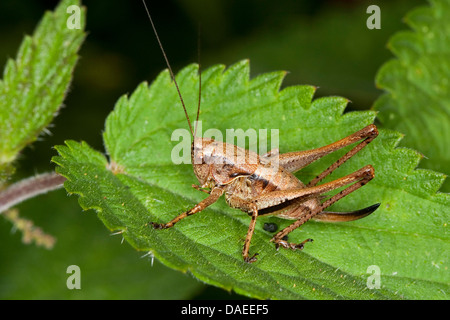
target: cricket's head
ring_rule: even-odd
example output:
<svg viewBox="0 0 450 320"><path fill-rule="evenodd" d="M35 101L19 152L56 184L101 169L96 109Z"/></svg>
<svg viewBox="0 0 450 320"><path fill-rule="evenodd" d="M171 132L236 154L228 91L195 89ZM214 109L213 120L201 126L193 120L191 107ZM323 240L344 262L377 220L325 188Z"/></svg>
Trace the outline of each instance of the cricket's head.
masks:
<svg viewBox="0 0 450 320"><path fill-rule="evenodd" d="M191 149L191 158L194 172L197 178L201 185L203 185L208 181L210 174L210 160L214 149L212 145L215 140L208 138L194 137Z"/></svg>

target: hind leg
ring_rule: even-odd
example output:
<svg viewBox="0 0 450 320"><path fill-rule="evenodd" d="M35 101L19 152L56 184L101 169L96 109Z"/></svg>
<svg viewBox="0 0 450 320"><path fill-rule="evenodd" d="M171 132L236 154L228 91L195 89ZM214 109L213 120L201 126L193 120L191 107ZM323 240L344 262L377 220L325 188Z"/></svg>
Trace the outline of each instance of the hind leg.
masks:
<svg viewBox="0 0 450 320"><path fill-rule="evenodd" d="M315 187L306 188L305 190L312 189L327 185L331 189L336 189L342 186L342 183L339 183L340 180L345 181L345 185L352 184L346 188L322 203L318 206L312 209L304 206L298 209L303 211L295 215L300 215L300 218L290 225L276 234L271 240L271 241L275 243L277 248L281 246L285 248L296 249L303 249L304 243L313 241L311 239L307 239L299 244L288 243L283 238L291 232L315 216L323 212L328 207L337 201L363 186L371 180L374 176L373 168L369 165L343 178Z"/></svg>

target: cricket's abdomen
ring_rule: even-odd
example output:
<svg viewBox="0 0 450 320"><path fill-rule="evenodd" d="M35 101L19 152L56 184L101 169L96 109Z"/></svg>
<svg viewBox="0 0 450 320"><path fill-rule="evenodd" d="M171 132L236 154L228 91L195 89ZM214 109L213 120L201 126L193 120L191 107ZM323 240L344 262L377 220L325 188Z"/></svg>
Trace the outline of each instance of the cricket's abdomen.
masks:
<svg viewBox="0 0 450 320"><path fill-rule="evenodd" d="M304 214L308 213L321 204L316 196L307 200L298 199L290 200L278 205L268 208L259 210L258 215L274 215L280 218L291 220L297 220L301 218Z"/></svg>

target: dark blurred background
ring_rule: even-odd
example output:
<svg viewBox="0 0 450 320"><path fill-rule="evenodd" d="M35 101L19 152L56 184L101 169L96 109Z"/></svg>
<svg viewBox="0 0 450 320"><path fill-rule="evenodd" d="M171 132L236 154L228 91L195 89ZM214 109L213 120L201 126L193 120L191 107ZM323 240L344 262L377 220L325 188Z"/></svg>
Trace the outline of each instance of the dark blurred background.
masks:
<svg viewBox="0 0 450 320"><path fill-rule="evenodd" d="M197 48L199 40L201 45L201 61L203 68L219 63L229 65L246 58L250 59L252 76L276 70L290 71L282 85L309 84L320 87L316 96L331 95L344 96L352 101L348 110L368 110L381 93L374 85L375 75L380 66L392 56L385 46L393 32L407 28L401 20L410 9L427 2L418 0L375 1L317 0L313 1L229 0L208 1L166 0L147 3L174 71L198 60ZM54 249L48 250L32 245L22 245L20 232L15 232L10 222L0 218L0 298L39 299L186 299L243 298L238 295L205 285L189 275L170 270L155 260L152 267L151 258L121 242L121 235L112 236L97 218L93 211L82 213L75 196L68 198L64 189L29 201L19 206L21 217L33 220L35 224L58 239ZM54 169L49 159L56 153L51 147L63 143L65 139L86 140L92 147L103 151L102 134L105 119L121 95L130 93L144 80L151 82L165 65L141 1L114 1L86 0L82 2L87 8L87 37L80 51L80 57L69 93L59 114L50 127L51 135L46 135L22 152L14 180ZM24 34L31 34L45 10L53 10L58 1L16 0L1 0L0 5L0 64L3 68L7 58L14 58ZM80 265L82 290L68 290L66 286L66 267L72 264ZM366 26L367 6L377 4L381 9L381 30L369 30Z"/></svg>

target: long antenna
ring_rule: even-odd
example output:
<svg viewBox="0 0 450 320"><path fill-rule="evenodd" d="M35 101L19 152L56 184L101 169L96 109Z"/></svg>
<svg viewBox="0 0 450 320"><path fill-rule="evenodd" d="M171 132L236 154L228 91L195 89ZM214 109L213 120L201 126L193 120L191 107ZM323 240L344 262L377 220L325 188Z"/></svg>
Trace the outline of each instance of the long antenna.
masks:
<svg viewBox="0 0 450 320"><path fill-rule="evenodd" d="M142 0L144 6L154 32L160 48L162 52L163 56L165 60L170 73L171 77L174 82L181 102L185 113L186 117L191 133L193 136L195 138L191 123L186 109L185 104L183 99L177 82L165 52L152 19L149 11L146 4L145 0Z"/></svg>
<svg viewBox="0 0 450 320"><path fill-rule="evenodd" d="M197 127L199 118L200 107L201 103L201 82L202 84L201 77L201 69L200 58L201 46L200 42L201 36L200 31L201 33L201 27L199 24L198 33L198 40L197 45L198 45L197 49L198 57L198 66L199 84L199 88L198 105L196 119L195 127L194 132L194 140L196 135L197 131Z"/></svg>

